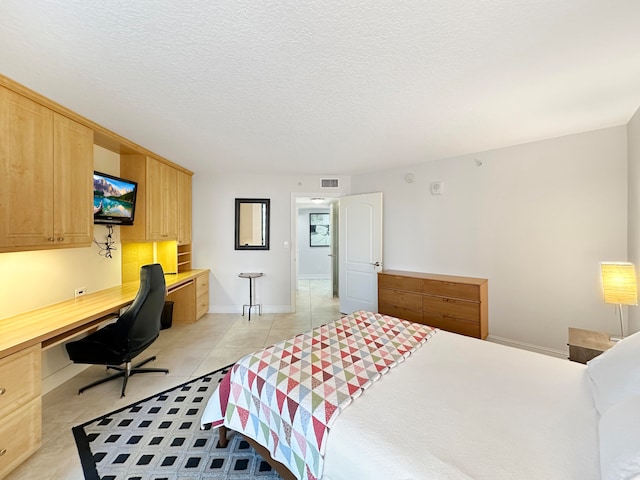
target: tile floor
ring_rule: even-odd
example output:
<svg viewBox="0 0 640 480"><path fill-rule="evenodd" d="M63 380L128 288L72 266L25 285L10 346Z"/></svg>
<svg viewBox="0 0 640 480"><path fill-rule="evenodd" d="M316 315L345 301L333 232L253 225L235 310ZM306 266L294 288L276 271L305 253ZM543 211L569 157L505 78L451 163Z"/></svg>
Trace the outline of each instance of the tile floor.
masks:
<svg viewBox="0 0 640 480"><path fill-rule="evenodd" d="M300 280L298 289L296 314L252 314L252 320L237 314L208 314L196 323L189 325L174 324L171 328L162 331L160 337L139 359L157 354L157 360L148 365L169 368L170 374L142 374L133 376L128 382L126 398L120 398L121 381L112 381L88 390L81 395L76 392L78 388L105 374L104 367L92 366L55 389L43 396L43 420L42 447L23 464L11 473L5 480L31 479L82 480L83 476L71 428L86 421L227 365L246 354L338 318L339 308L337 299L331 298L328 280Z"/></svg>

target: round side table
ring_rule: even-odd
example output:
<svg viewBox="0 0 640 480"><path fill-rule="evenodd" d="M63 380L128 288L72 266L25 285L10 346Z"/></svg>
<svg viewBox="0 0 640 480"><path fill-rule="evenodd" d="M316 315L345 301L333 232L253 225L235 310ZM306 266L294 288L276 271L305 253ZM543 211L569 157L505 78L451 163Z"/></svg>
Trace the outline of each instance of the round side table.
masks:
<svg viewBox="0 0 640 480"><path fill-rule="evenodd" d="M258 306L259 315L262 315L262 309L261 304L254 303L253 294L255 287L254 283L256 278L262 277L264 273L240 273L238 276L241 278L249 278L249 304L243 304L242 317L245 313L245 308L248 307L248 320L251 321L251 309Z"/></svg>

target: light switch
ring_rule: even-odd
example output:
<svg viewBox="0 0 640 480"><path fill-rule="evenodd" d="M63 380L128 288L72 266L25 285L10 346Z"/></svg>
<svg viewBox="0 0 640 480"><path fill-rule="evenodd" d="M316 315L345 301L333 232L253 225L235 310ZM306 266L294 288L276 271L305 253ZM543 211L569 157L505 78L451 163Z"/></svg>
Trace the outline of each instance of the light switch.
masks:
<svg viewBox="0 0 640 480"><path fill-rule="evenodd" d="M289 249L290 243L289 245L289 241L284 241L284 247L285 249Z"/></svg>

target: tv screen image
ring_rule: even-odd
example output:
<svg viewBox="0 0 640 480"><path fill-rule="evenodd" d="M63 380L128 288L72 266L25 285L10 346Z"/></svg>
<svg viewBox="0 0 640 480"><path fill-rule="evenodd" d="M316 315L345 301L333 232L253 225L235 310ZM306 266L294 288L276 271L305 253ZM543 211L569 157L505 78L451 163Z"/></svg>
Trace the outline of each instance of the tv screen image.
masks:
<svg viewBox="0 0 640 480"><path fill-rule="evenodd" d="M137 186L136 182L99 172L94 172L93 178L94 190L93 210L94 212L94 223L101 224L132 225L134 220Z"/></svg>

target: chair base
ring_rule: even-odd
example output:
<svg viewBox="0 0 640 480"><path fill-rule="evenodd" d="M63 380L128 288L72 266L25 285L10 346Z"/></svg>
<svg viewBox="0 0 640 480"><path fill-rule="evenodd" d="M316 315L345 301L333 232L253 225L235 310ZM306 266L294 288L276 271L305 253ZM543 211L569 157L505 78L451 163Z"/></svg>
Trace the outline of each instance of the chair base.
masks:
<svg viewBox="0 0 640 480"><path fill-rule="evenodd" d="M117 373L108 376L104 378L100 379L80 388L78 392L80 394L86 390L93 387L107 382L117 378L123 377L123 382L122 386L121 397L125 397L125 391L129 377L134 374L139 373L169 373L169 369L159 368L138 368L152 361L155 361L156 357L153 356L132 366L131 362L127 362L124 367L112 365L107 365L107 369L112 369L117 371Z"/></svg>

